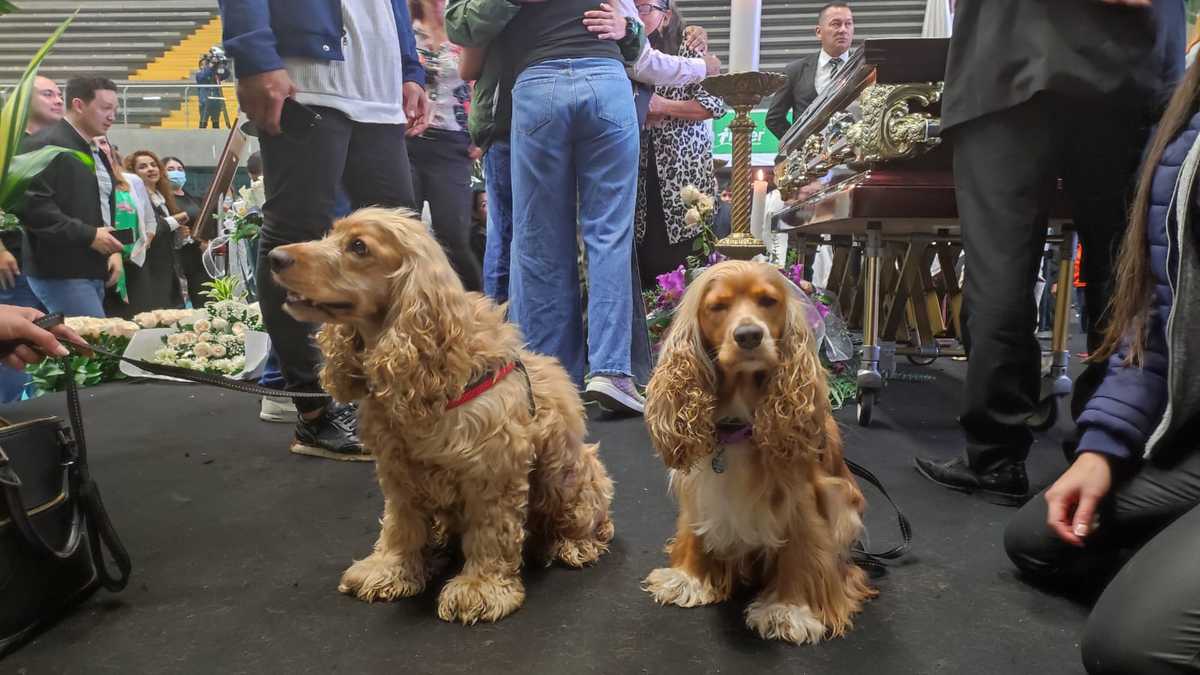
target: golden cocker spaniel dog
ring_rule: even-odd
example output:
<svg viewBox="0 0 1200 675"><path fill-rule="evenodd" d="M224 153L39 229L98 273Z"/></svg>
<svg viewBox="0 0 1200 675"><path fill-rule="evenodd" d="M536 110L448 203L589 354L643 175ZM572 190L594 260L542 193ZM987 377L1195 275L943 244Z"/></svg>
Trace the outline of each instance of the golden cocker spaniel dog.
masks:
<svg viewBox="0 0 1200 675"><path fill-rule="evenodd" d="M844 463L839 432L828 401L825 375L801 306L781 273L766 263L727 261L710 267L688 287L665 339L660 360L648 388L645 418L654 444L670 471L670 485L680 504L675 537L666 545L671 566L652 571L643 584L658 603L692 607L725 601L739 582L758 588L758 596L744 613L747 625L763 637L807 644L845 633L865 600L875 595L863 570L851 559L851 547L860 535L865 500Z"/></svg>
<svg viewBox="0 0 1200 675"><path fill-rule="evenodd" d="M275 248L270 257L275 278L288 291L285 308L297 320L324 323L316 339L325 357L320 382L338 401L359 401L359 436L376 458L378 478L385 500L381 531L371 554L347 568L338 589L366 601L389 600L420 594L429 580L435 553L451 535L461 535L465 566L439 593L438 614L444 620L466 623L498 620L519 608L525 597L520 573L526 536L545 558L579 568L598 559L614 535L610 509L613 486L594 444L585 444L585 411L574 384L556 359L526 351L517 327L505 321L503 310L480 294L466 292L440 246L422 223L406 212L374 208L360 210L337 222L324 240Z"/></svg>

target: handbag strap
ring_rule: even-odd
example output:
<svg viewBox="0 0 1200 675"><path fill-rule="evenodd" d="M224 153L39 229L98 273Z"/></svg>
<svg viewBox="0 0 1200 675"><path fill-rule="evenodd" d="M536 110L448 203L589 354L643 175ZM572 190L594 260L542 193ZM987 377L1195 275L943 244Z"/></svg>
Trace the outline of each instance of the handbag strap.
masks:
<svg viewBox="0 0 1200 675"><path fill-rule="evenodd" d="M3 488L4 501L8 509L11 521L29 544L42 554L61 560L69 559L75 554L82 537L80 507L78 503L72 503L71 528L65 541L61 547L56 547L46 541L31 522L19 490L22 483L12 468L5 453L0 448L0 484Z"/></svg>
<svg viewBox="0 0 1200 675"><path fill-rule="evenodd" d="M905 555L911 546L912 536L912 528L909 520L900 509L881 482L870 470L846 458L845 463L851 472L874 486L891 505L896 514L901 535L901 542L889 549L877 552L867 551L860 542L855 544L854 553L855 561L862 565L879 570L885 569L886 562L898 559Z"/></svg>

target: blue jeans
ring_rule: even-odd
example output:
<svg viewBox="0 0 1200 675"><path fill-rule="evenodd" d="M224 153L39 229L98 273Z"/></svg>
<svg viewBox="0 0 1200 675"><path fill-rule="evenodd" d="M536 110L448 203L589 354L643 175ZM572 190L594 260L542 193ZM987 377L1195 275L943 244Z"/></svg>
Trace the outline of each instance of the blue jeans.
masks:
<svg viewBox="0 0 1200 675"><path fill-rule="evenodd" d="M287 384L280 369L278 357L273 346L269 352L267 360L265 364L263 372L259 380L260 386L283 390Z"/></svg>
<svg viewBox="0 0 1200 675"><path fill-rule="evenodd" d="M15 278L13 287L0 290L0 304L24 307L29 307L44 311L44 307L29 285L27 276L19 273ZM0 402L6 403L20 400L23 393L31 379L29 375L23 371L13 369L7 366L0 365Z"/></svg>
<svg viewBox="0 0 1200 675"><path fill-rule="evenodd" d="M511 253L510 312L534 351L558 357L578 386L589 368L593 374L629 376L633 310L631 262L639 144L638 128L631 85L620 61L599 58L547 60L527 68L519 76L513 90L512 146L513 238ZM577 226L582 235L588 263L588 334L584 336L577 257Z"/></svg>
<svg viewBox="0 0 1200 675"><path fill-rule="evenodd" d="M511 144L506 140L493 143L484 158L485 185L487 194L487 231L482 273L484 292L498 304L506 302L509 296L509 281L510 253L513 229L513 198L511 168Z"/></svg>
<svg viewBox="0 0 1200 675"><path fill-rule="evenodd" d="M65 279L39 278L29 276L28 280L30 287L49 313L61 313L68 317L72 316L105 317L103 302L105 290L105 281L100 279L74 278Z"/></svg>

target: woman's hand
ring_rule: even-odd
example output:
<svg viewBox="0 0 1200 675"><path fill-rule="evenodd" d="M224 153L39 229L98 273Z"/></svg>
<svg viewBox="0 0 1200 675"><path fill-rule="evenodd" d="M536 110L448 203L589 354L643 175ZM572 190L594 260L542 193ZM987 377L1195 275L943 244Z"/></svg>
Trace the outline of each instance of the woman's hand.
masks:
<svg viewBox="0 0 1200 675"><path fill-rule="evenodd" d="M625 18L617 7L608 3L602 3L599 10L592 10L585 12L583 22L587 29L600 39L618 41L624 38L626 31Z"/></svg>
<svg viewBox="0 0 1200 675"><path fill-rule="evenodd" d="M702 55L708 52L708 36L707 32L703 27L694 25L686 27L683 38L684 47Z"/></svg>
<svg viewBox="0 0 1200 675"><path fill-rule="evenodd" d="M182 238L185 239L192 237L192 231L190 226L185 225L181 224L178 230Z"/></svg>
<svg viewBox="0 0 1200 675"><path fill-rule="evenodd" d="M188 216L186 212L179 212L172 216L180 226L184 226L190 221L190 217Z"/></svg>
<svg viewBox="0 0 1200 675"><path fill-rule="evenodd" d="M0 252L0 289L6 290L15 287L15 279L20 273L19 265L14 255L9 250L4 250Z"/></svg>
<svg viewBox="0 0 1200 675"><path fill-rule="evenodd" d="M121 273L123 272L123 263L122 254L116 253L108 257L107 266L108 277L106 284L107 287L112 287L116 285L120 278Z"/></svg>
<svg viewBox="0 0 1200 675"><path fill-rule="evenodd" d="M431 120L429 114L430 104L424 88L415 82L404 82L403 87L403 100L407 126L406 136L411 138L420 135L430 126Z"/></svg>
<svg viewBox="0 0 1200 675"><path fill-rule="evenodd" d="M483 155L483 150L479 147L472 143L469 145L467 154L469 159L473 161L479 160Z"/></svg>
<svg viewBox="0 0 1200 675"><path fill-rule="evenodd" d="M1048 508L1047 515L1047 524L1062 540L1075 546L1082 547L1086 538L1093 532L1093 520L1099 503L1110 491L1112 483L1112 470L1109 457L1100 453L1092 452L1081 452L1068 470L1044 493Z"/></svg>
<svg viewBox="0 0 1200 675"><path fill-rule="evenodd" d="M58 357L67 356L69 352L56 338L60 338L77 345L86 347L86 342L73 330L65 324L60 324L47 331L32 323L45 315L40 311L30 308L5 305L0 305L0 340L19 340L30 343L33 347L22 344L4 358L1 362L15 369L23 369L25 365L38 363L47 355Z"/></svg>

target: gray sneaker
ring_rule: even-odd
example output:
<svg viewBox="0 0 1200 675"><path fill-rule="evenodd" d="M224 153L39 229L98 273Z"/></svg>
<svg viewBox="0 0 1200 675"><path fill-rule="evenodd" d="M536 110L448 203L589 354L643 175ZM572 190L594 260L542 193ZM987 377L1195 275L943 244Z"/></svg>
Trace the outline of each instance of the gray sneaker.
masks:
<svg viewBox="0 0 1200 675"><path fill-rule="evenodd" d="M356 408L351 405L330 405L320 416L311 421L300 419L296 427L295 439L290 449L292 453L346 461L373 461L373 456L365 450L357 436L357 427Z"/></svg>
<svg viewBox="0 0 1200 675"><path fill-rule="evenodd" d="M643 415L645 400L638 390L632 378L627 376L594 375L589 381L584 392L584 400L597 402L603 410L611 413L631 415Z"/></svg>

